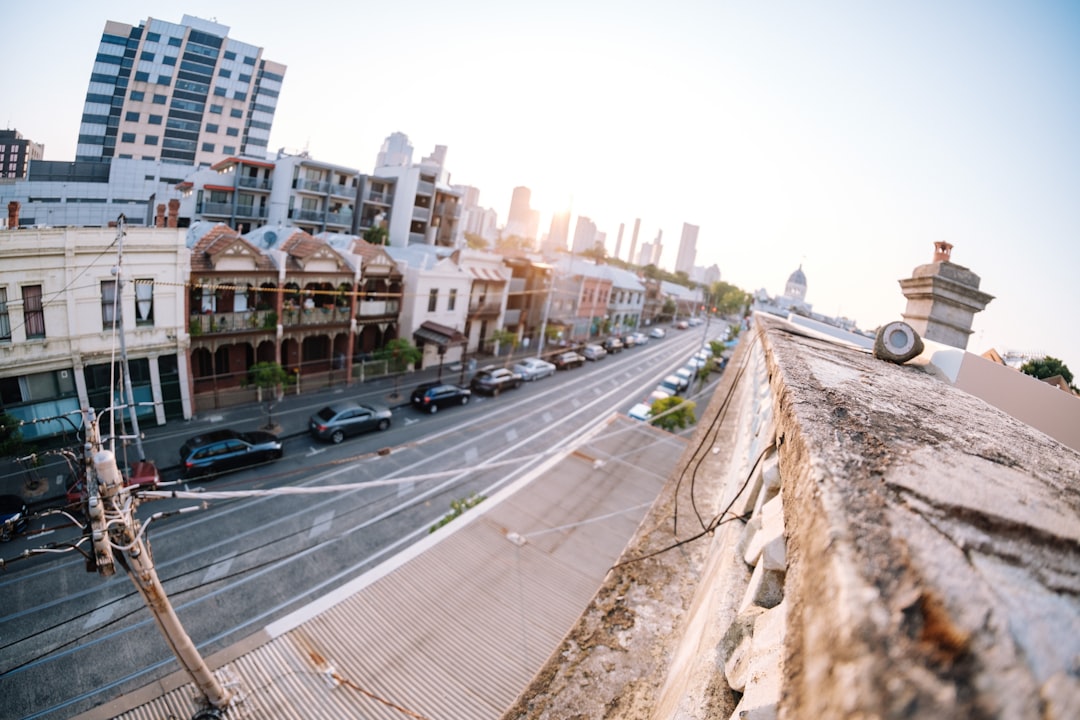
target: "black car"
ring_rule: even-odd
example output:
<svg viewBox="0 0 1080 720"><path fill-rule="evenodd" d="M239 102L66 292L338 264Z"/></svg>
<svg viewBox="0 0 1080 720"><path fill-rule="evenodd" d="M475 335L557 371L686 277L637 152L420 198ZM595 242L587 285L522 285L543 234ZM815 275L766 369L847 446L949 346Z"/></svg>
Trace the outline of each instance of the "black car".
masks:
<svg viewBox="0 0 1080 720"><path fill-rule="evenodd" d="M472 390L486 393L497 396L502 390L516 388L522 384L523 380L521 375L505 368L486 367L478 371L473 377L470 384Z"/></svg>
<svg viewBox="0 0 1080 720"><path fill-rule="evenodd" d="M617 337L609 337L603 341L602 346L609 354L615 354L621 352L624 348L624 343Z"/></svg>
<svg viewBox="0 0 1080 720"><path fill-rule="evenodd" d="M411 404L417 409L433 414L441 408L453 405L466 405L471 397L471 390L454 384L428 383L419 386L411 393Z"/></svg>
<svg viewBox="0 0 1080 720"><path fill-rule="evenodd" d="M17 534L25 531L28 523L28 511L25 502L19 495L0 495L0 541L9 541Z"/></svg>
<svg viewBox="0 0 1080 720"><path fill-rule="evenodd" d="M190 438L180 448L180 459L185 478L207 477L279 459L283 455L282 442L272 433L261 431L240 432L229 429L220 429Z"/></svg>
<svg viewBox="0 0 1080 720"><path fill-rule="evenodd" d="M572 351L567 351L556 356L551 360L557 369L564 370L585 365L586 360L583 356L576 352Z"/></svg>
<svg viewBox="0 0 1080 720"><path fill-rule="evenodd" d="M351 401L344 401L325 407L309 418L309 432L317 439L330 441L336 444L342 442L346 437L374 430L384 431L390 427L392 414L389 408L379 405L366 405Z"/></svg>

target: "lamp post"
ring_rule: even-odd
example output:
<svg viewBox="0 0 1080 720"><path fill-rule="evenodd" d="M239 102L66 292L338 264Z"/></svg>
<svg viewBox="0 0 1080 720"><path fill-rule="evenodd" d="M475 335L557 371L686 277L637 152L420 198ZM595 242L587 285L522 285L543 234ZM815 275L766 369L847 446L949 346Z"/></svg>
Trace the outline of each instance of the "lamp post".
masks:
<svg viewBox="0 0 1080 720"><path fill-rule="evenodd" d="M546 295L543 310L539 341L537 348L537 358L542 357L546 338L546 331L549 314L552 293L551 270L546 270L544 285L546 291Z"/></svg>

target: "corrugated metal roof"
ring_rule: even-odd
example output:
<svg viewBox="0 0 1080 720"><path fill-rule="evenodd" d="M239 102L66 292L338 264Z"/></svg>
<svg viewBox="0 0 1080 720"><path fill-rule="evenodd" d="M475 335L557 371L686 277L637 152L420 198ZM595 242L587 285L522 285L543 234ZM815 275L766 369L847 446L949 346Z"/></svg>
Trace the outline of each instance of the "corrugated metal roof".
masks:
<svg viewBox="0 0 1080 720"><path fill-rule="evenodd" d="M621 416L616 416L597 434L558 461L507 488L379 568L353 581L335 605L301 610L263 633L270 640L237 656L217 671L238 693L228 718L483 718L500 718L576 622L658 493L686 443L682 439ZM128 720L191 716L197 707L190 682L116 717Z"/></svg>

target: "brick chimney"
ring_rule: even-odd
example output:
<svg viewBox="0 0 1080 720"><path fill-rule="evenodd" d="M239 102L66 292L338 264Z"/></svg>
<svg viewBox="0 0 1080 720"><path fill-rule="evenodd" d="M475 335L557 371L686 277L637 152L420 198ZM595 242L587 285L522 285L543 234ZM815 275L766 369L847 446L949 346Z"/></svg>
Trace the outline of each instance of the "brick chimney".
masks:
<svg viewBox="0 0 1080 720"><path fill-rule="evenodd" d="M975 314L983 310L994 296L979 290L981 278L969 269L951 262L951 244L940 241L935 243L934 262L916 268L911 277L899 281L903 293L907 299L907 306L902 318L923 338L966 350Z"/></svg>
<svg viewBox="0 0 1080 720"><path fill-rule="evenodd" d="M10 201L8 204L8 229L18 229L20 207L20 203L16 201Z"/></svg>
<svg viewBox="0 0 1080 720"><path fill-rule="evenodd" d="M165 213L166 205L160 202L156 207L156 212L154 226L158 228L165 227Z"/></svg>
<svg viewBox="0 0 1080 720"><path fill-rule="evenodd" d="M168 200L168 214L167 227L172 228L176 228L178 225L178 216L180 201L176 198Z"/></svg>
<svg viewBox="0 0 1080 720"><path fill-rule="evenodd" d="M934 243L935 249L933 260L933 262L949 262L953 245L945 241L938 241Z"/></svg>

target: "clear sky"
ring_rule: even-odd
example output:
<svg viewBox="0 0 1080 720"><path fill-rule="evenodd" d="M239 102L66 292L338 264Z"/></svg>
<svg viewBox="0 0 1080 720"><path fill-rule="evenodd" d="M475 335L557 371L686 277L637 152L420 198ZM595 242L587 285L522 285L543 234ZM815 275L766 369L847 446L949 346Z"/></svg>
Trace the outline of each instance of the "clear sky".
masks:
<svg viewBox="0 0 1080 720"><path fill-rule="evenodd" d="M486 2L235 2L228 0L71 2L40 0L5 6L0 123L46 145L46 160L73 160L81 110L101 30L108 19L134 24L151 16L178 23L184 13L224 23L234 38L263 47L265 57L288 65L270 142L272 150L308 148L313 157L370 172L384 137L397 130L409 135L418 159L444 144L452 182L480 187L482 205L495 208L504 222L514 186L529 186L545 231L551 213L565 206L596 221L613 253L620 222L627 224L622 253L625 260L634 218L642 218L640 242L664 235L663 265L672 270L683 222L700 226L697 265L718 265L724 279L750 291L782 292L787 276L801 264L808 279L807 299L819 313L852 317L866 330L899 318L906 304L896 281L931 259L935 240L954 243L953 260L982 276L981 289L997 297L976 319L969 349L1039 351L1061 358L1080 375L1080 342L1075 331L1080 261L1080 4L1074 1L726 2L722 0Z"/></svg>

